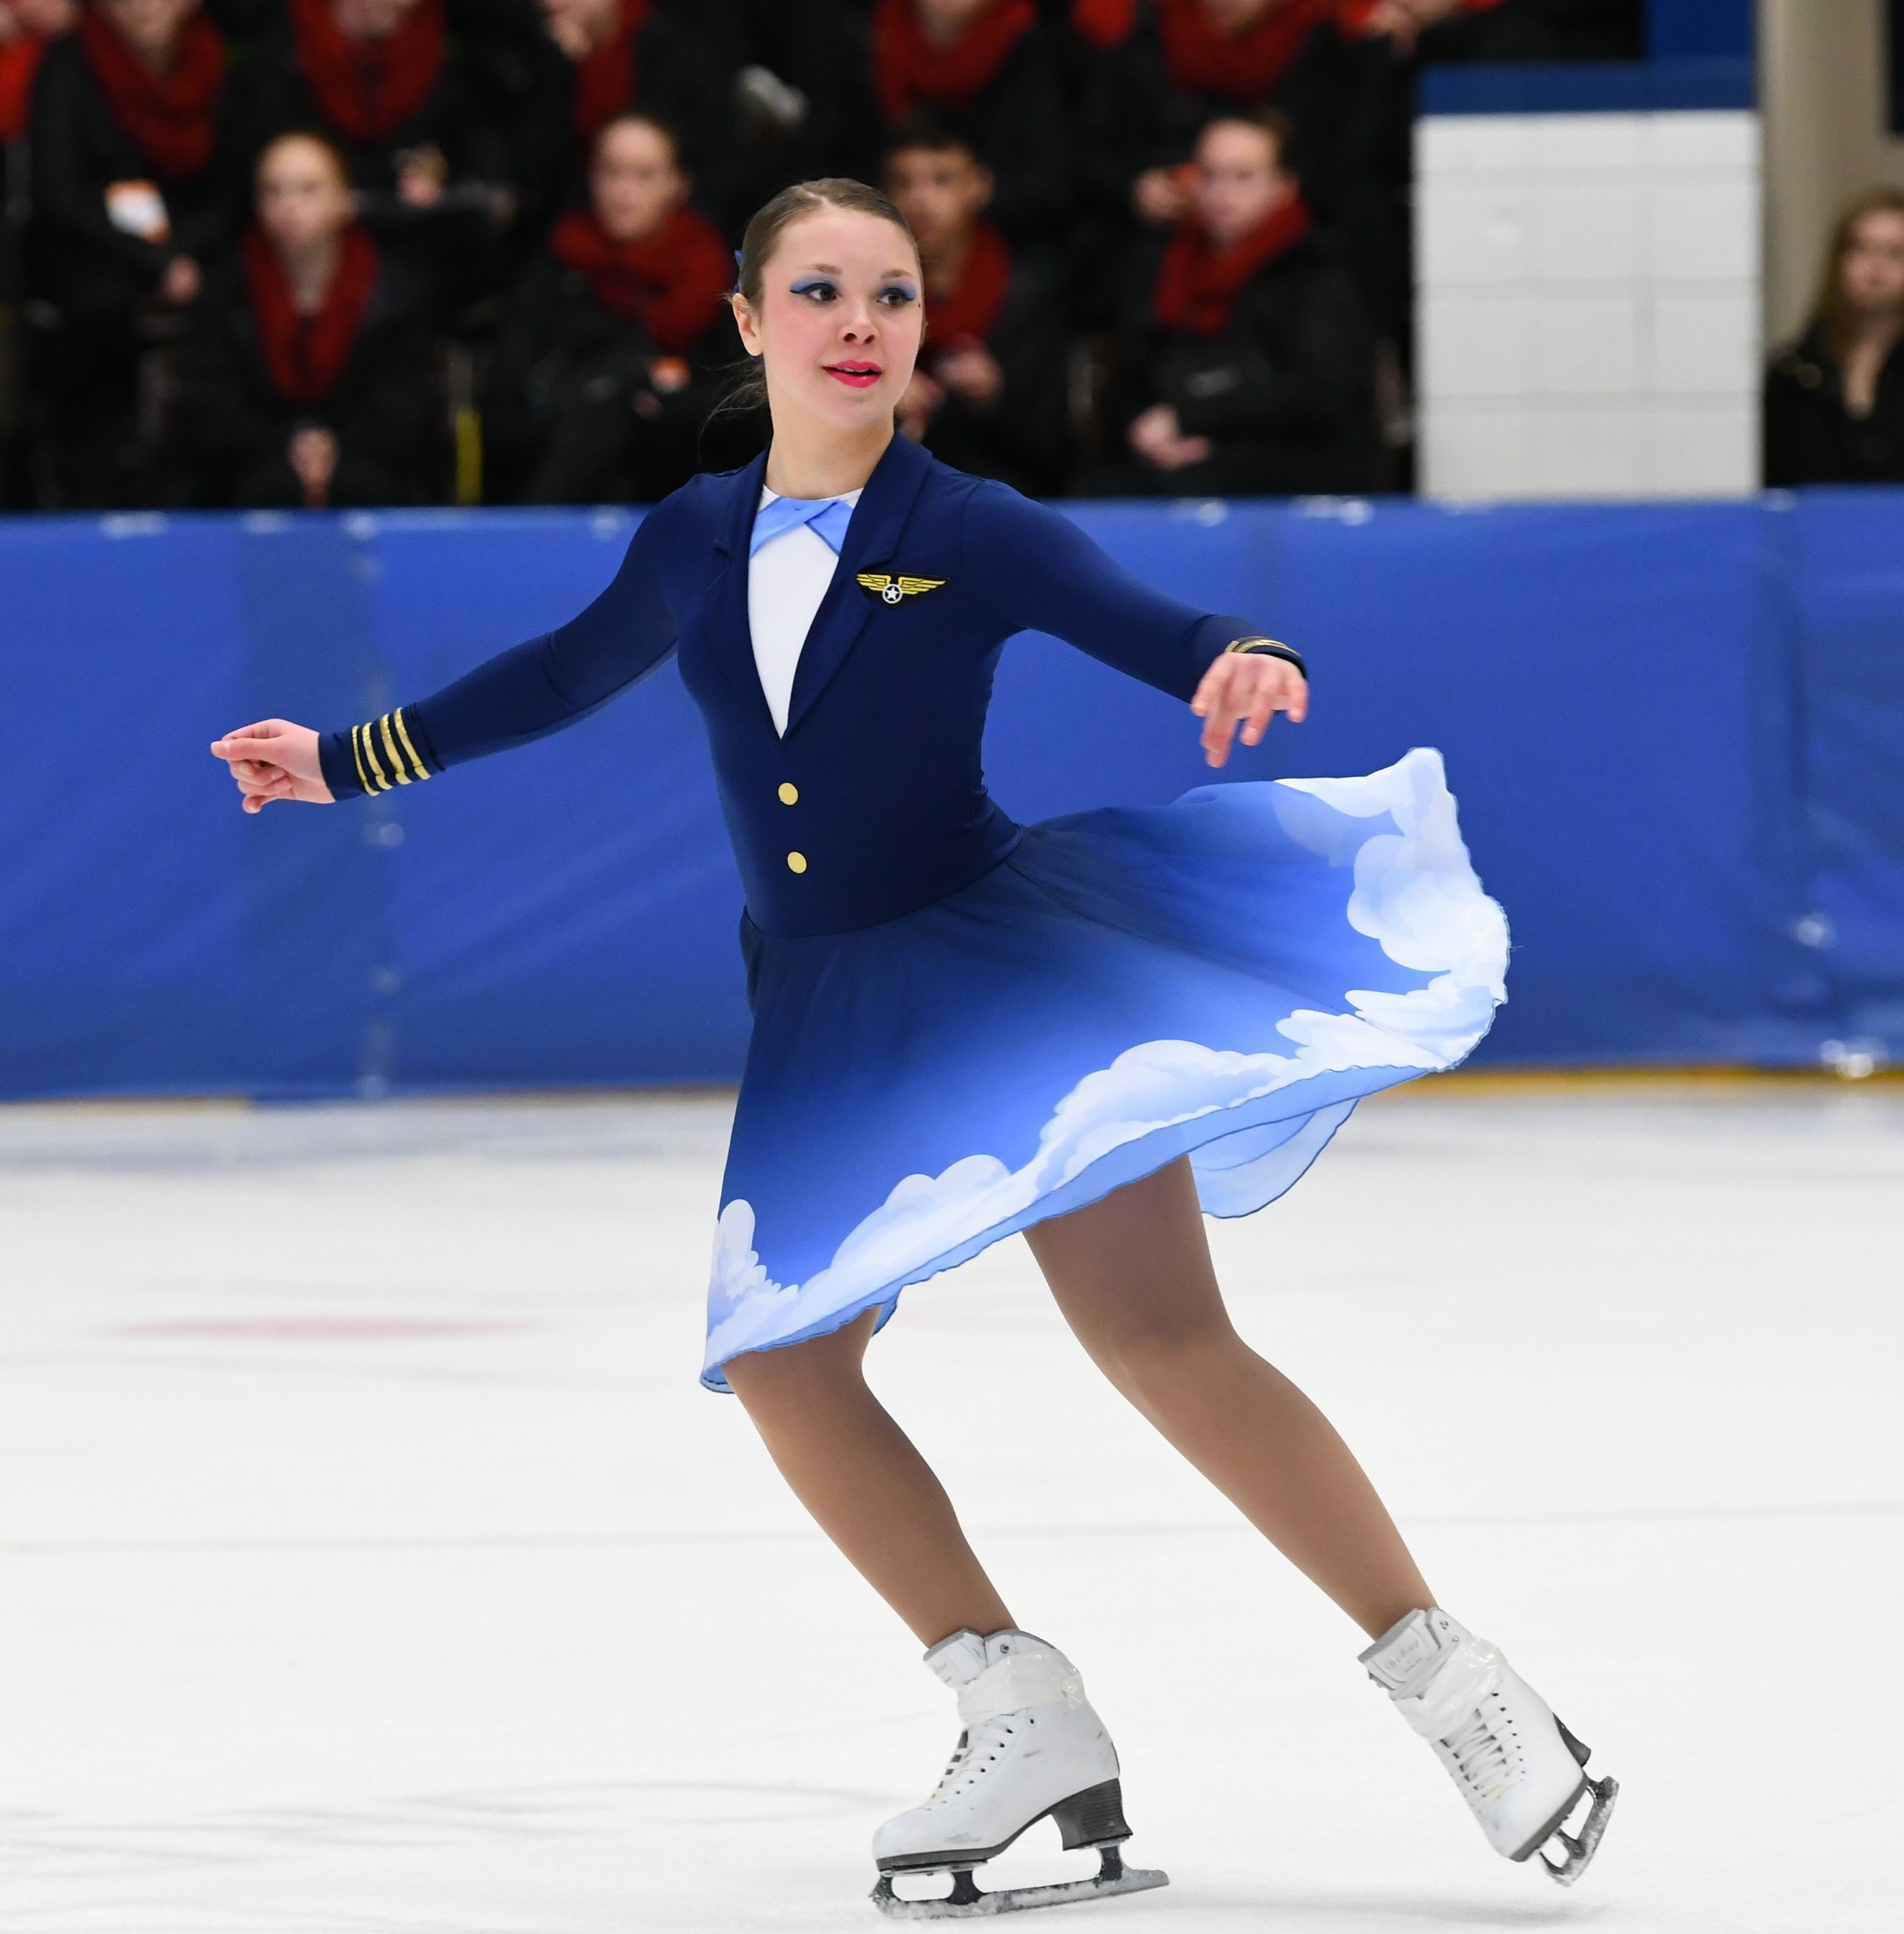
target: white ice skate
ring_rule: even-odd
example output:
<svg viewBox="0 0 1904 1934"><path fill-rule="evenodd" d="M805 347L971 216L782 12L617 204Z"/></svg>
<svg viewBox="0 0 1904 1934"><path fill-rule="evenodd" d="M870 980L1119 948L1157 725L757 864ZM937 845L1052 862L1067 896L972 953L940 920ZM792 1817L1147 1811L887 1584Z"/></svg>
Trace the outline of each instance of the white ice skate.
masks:
<svg viewBox="0 0 1904 1934"><path fill-rule="evenodd" d="M872 1848L880 1875L872 1899L890 1917L911 1920L975 1917L1166 1885L1164 1873L1124 1867L1119 1848L1131 1833L1123 1816L1116 1753L1070 1661L1046 1641L1014 1629L982 1636L966 1629L941 1642L926 1653L926 1664L958 1695L962 1734L938 1788L922 1805L887 1821L875 1833ZM1095 1848L1101 1852L1101 1872L1089 1879L984 1893L975 1886L972 1872L1047 1816L1056 1822L1065 1849ZM950 1893L914 1901L894 1893L893 1875L950 1872Z"/></svg>
<svg viewBox="0 0 1904 1934"><path fill-rule="evenodd" d="M1372 1678L1384 1688L1414 1730L1431 1742L1497 1852L1521 1862L1557 1839L1565 1855L1559 1863L1541 1851L1543 1866L1562 1884L1572 1884L1594 1856L1618 1793L1611 1776L1595 1781L1584 1773L1590 1749L1573 1737L1492 1643L1476 1639L1446 1613L1436 1609L1410 1613L1360 1656ZM1583 1797L1591 1794L1590 1806L1575 1835L1564 1825Z"/></svg>

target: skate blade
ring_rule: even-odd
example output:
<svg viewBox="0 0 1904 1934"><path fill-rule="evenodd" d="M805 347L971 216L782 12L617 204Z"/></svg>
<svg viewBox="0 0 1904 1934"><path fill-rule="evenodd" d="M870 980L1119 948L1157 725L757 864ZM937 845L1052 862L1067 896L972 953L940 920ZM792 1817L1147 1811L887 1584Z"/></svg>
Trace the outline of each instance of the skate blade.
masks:
<svg viewBox="0 0 1904 1934"><path fill-rule="evenodd" d="M881 1875L870 1898L889 1919L922 1921L993 1915L1161 1887L1168 1884L1168 1876L1161 1871L1125 1867L1116 1847L1101 1848L1101 1866L1098 1875L1074 1881L983 1891L977 1887L969 1869L953 1870L953 1888L947 1896L921 1900L905 1899L894 1893L890 1876Z"/></svg>
<svg viewBox="0 0 1904 1934"><path fill-rule="evenodd" d="M1559 1828L1551 1837L1565 1848L1565 1859L1556 1863L1543 1849L1538 1856L1550 1875L1560 1885L1571 1886L1580 1878L1597 1851L1619 1792L1618 1782L1610 1776L1598 1781L1587 1780L1586 1790L1592 1795L1592 1803L1577 1836Z"/></svg>

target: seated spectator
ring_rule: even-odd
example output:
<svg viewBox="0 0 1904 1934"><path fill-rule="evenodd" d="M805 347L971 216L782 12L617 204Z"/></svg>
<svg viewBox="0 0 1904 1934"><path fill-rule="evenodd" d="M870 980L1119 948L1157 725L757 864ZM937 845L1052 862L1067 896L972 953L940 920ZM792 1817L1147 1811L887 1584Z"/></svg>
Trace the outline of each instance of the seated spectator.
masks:
<svg viewBox="0 0 1904 1934"><path fill-rule="evenodd" d="M1771 487L1792 487L1806 484L1904 484L1904 190L1881 188L1860 197L1840 218L1829 247L1824 284L1811 320L1799 341L1774 360L1767 381L1765 414L1765 481Z"/></svg>
<svg viewBox="0 0 1904 1934"><path fill-rule="evenodd" d="M424 462L434 395L424 291L415 271L381 252L356 217L344 158L321 137L293 134L269 145L256 170L256 224L245 235L239 257L212 277L191 319L181 362L176 418L182 453L196 483L194 500L206 505L315 509L414 503L424 497Z"/></svg>
<svg viewBox="0 0 1904 1934"><path fill-rule="evenodd" d="M58 312L43 345L55 493L61 505L103 506L141 500L135 417L140 355L159 318L187 306L199 292L205 258L231 225L233 170L226 113L224 50L196 0L94 0L80 15L77 32L47 48L35 83L31 142L34 227L32 293Z"/></svg>
<svg viewBox="0 0 1904 1934"><path fill-rule="evenodd" d="M717 230L688 202L691 185L670 132L650 118L625 115L610 121L598 137L591 173L590 206L566 215L553 230L546 258L531 268L508 305L493 358L484 416L487 497L490 500L563 504L658 500L694 473L697 433L740 349L727 299L734 282L734 258Z"/></svg>
<svg viewBox="0 0 1904 1934"><path fill-rule="evenodd" d="M76 0L0 0L0 149L19 140L26 133L33 81L42 54L49 42L71 31L78 20Z"/></svg>
<svg viewBox="0 0 1904 1934"><path fill-rule="evenodd" d="M995 175L990 218L1008 237L1053 237L1070 212L1073 197L1065 49L1050 27L1040 21L1036 0L876 0L871 23L873 77L879 108L888 130L896 129L920 109L930 109L949 122Z"/></svg>
<svg viewBox="0 0 1904 1934"><path fill-rule="evenodd" d="M487 125L465 74L446 43L444 0L286 0L284 24L259 40L235 78L249 155L288 131L321 131L343 156L364 221L381 244L411 255L435 278L444 301L459 303L484 292L501 267L499 233L511 211L504 147Z"/></svg>
<svg viewBox="0 0 1904 1934"><path fill-rule="evenodd" d="M696 203L718 227L743 219L749 210L740 206L744 164L728 80L712 44L693 24L648 0L538 0L542 31L525 53L523 92L515 119L518 172L532 215L541 225L587 197L589 164L598 137L610 121L629 113L650 114L676 131L683 165L694 174Z"/></svg>
<svg viewBox="0 0 1904 1934"><path fill-rule="evenodd" d="M1387 36L1402 53L1430 62L1499 62L1640 59L1644 51L1644 0L1352 0L1363 31Z"/></svg>
<svg viewBox="0 0 1904 1934"><path fill-rule="evenodd" d="M953 466L1036 493L1054 493L1062 487L1071 450L1068 415L1068 318L1063 268L1053 253L1032 243L1012 244L984 216L993 191L993 176L960 136L923 119L900 130L886 155L883 185L911 226L923 266L926 334L914 376L897 409L900 428Z"/></svg>
<svg viewBox="0 0 1904 1934"><path fill-rule="evenodd" d="M1314 228L1310 212L1283 161L1284 129L1272 113L1214 121L1198 142L1188 215L1130 290L1113 399L1132 459L1090 480L1094 494L1239 495L1352 493L1369 487L1372 476L1372 342L1354 281Z"/></svg>

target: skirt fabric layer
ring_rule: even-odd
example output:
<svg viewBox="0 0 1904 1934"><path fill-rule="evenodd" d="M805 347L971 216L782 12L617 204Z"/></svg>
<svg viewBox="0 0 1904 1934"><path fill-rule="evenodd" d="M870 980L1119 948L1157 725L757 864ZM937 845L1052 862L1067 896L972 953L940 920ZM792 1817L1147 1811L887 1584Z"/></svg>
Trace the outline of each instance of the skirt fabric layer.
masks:
<svg viewBox="0 0 1904 1934"><path fill-rule="evenodd" d="M1198 790L1163 808L1101 810L1032 826L1007 860L960 893L898 920L856 932L803 938L749 934L755 1027L734 1128L717 1228L703 1382L720 1390L730 1357L830 1332L869 1308L889 1317L900 1291L1044 1218L1070 1212L1188 1154L1207 1213L1237 1217L1265 1206L1298 1179L1362 1096L1458 1062L1484 1035L1505 991L1506 922L1472 869L1438 752L1420 749L1367 778L1240 783Z"/></svg>

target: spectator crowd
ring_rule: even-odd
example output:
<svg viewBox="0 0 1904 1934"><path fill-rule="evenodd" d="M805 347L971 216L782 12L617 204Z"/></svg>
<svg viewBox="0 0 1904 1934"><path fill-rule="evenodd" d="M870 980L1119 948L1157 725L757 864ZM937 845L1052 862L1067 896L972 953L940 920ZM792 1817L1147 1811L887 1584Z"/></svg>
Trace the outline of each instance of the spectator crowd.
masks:
<svg viewBox="0 0 1904 1934"><path fill-rule="evenodd" d="M1629 57L1640 52L1640 0L0 0L0 496L8 508L335 507L441 502L565 503L655 499L700 468L745 460L764 434L758 414L713 409L743 359L726 304L740 231L752 209L788 181L841 173L883 185L914 229L923 267L928 336L899 423L947 461L1042 495L1353 492L1405 485L1410 326L1408 168L1414 71L1421 61Z"/></svg>

